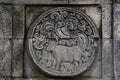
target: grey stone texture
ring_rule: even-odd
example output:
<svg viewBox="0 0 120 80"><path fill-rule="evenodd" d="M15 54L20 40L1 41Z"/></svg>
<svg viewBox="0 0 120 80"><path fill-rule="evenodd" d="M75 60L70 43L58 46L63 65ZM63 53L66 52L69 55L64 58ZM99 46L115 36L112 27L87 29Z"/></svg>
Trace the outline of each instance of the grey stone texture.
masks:
<svg viewBox="0 0 120 80"><path fill-rule="evenodd" d="M9 76L11 76L11 52L12 54L11 50L12 52L11 48L12 48L11 44L11 40L7 39L0 39L0 77Z"/></svg>
<svg viewBox="0 0 120 80"><path fill-rule="evenodd" d="M0 5L0 38L12 38L12 12L11 5Z"/></svg>
<svg viewBox="0 0 120 80"><path fill-rule="evenodd" d="M102 38L112 38L112 24L111 26L112 22L111 24L112 20L111 22L112 16L111 17L112 14L112 10L111 12L112 8L111 10L111 5L103 4L102 7Z"/></svg>
<svg viewBox="0 0 120 80"><path fill-rule="evenodd" d="M114 40L114 68L115 80L119 80L120 78L120 68L119 70L120 66L120 40Z"/></svg>
<svg viewBox="0 0 120 80"><path fill-rule="evenodd" d="M44 77L44 75L43 72L37 67L33 61L28 50L25 50L25 53L24 53L24 76L28 78L39 78L39 77ZM26 45L25 45L26 46ZM27 48L27 47L26 48Z"/></svg>
<svg viewBox="0 0 120 80"><path fill-rule="evenodd" d="M114 45L114 68L115 80L119 80L120 78L120 68L119 70L120 64L120 4L114 4L114 25L113 30L114 36L113 34L114 40L113 39Z"/></svg>
<svg viewBox="0 0 120 80"><path fill-rule="evenodd" d="M29 6L29 4L26 8L26 15L25 13L26 17L26 31L28 31L31 25L34 21L35 20L37 19L39 15L40 15L44 12L53 8L58 7L68 7L68 6L59 6L61 5L57 6L56 5L52 6ZM101 8L98 6L69 6L70 7L68 8L72 8L76 10L81 11L89 16L96 25L98 32L101 28L101 16L102 12L101 14ZM28 36L26 37L28 38L32 38L30 36L32 35Z"/></svg>
<svg viewBox="0 0 120 80"><path fill-rule="evenodd" d="M0 3L9 3L7 4L11 3L12 0L0 0Z"/></svg>
<svg viewBox="0 0 120 80"><path fill-rule="evenodd" d="M49 78L10 78L12 79L8 78L1 78L0 80L102 80L104 79L94 78L72 78L74 79L68 78L64 79L60 78L62 79Z"/></svg>
<svg viewBox="0 0 120 80"><path fill-rule="evenodd" d="M0 0L0 80L120 80L120 0ZM82 11L82 12L87 14L93 21L96 25L100 35L99 46L99 47L95 60L91 66L83 73L77 76L64 78L65 77L54 77L49 75L45 73L38 67L36 65L33 61L33 60L28 50L27 41L27 39L31 39L31 37L27 37L27 33L30 27L30 26L35 19L44 12L56 7L67 7Z"/></svg>
<svg viewBox="0 0 120 80"><path fill-rule="evenodd" d="M13 48L12 51L13 49L12 58L12 76L15 77L23 77L23 63L24 65L23 61L24 57L23 59L23 46L24 48L23 43L23 39L12 39Z"/></svg>
<svg viewBox="0 0 120 80"><path fill-rule="evenodd" d="M86 6L88 7L84 6L72 6L69 8L74 8L74 9L82 11L88 15L89 15L90 18L94 21L96 25L98 30L100 30L101 16L101 8L100 10L99 6ZM26 9L26 16L27 14L26 19L26 30L28 30L31 24L39 15L48 10L52 8L51 6L46 6L48 7L44 6L27 6ZM28 54L30 53L26 52L25 55L26 55L25 58L24 62L25 64L25 76L30 77L30 76L33 77L40 77L45 75L41 75L41 74L40 70L37 69L39 68L34 65L34 62L31 61L31 56L29 59ZM102 59L101 54L101 53L100 51L97 55L97 58L96 58L94 63L89 70L86 71L82 76L90 77L94 77L101 78L102 71L101 68L102 67L101 64L101 57ZM29 36L28 38L30 38Z"/></svg>
<svg viewBox="0 0 120 80"><path fill-rule="evenodd" d="M69 4L107 4L105 3L110 4L112 3L112 0L69 0Z"/></svg>
<svg viewBox="0 0 120 80"><path fill-rule="evenodd" d="M114 39L119 40L120 40L120 15L119 17L120 13L120 4L114 4L114 28L113 26L114 31L113 29L114 35Z"/></svg>
<svg viewBox="0 0 120 80"><path fill-rule="evenodd" d="M11 4L12 3L17 4L68 4L68 0L12 0Z"/></svg>
<svg viewBox="0 0 120 80"><path fill-rule="evenodd" d="M114 2L119 4L120 2L120 0L114 0L116 1Z"/></svg>
<svg viewBox="0 0 120 80"><path fill-rule="evenodd" d="M25 9L24 5L14 5L13 8L13 29L12 27L13 31L13 35L12 33L13 37L11 38L24 38L25 25L24 27L25 20L24 17L25 19L25 13L24 9Z"/></svg>
<svg viewBox="0 0 120 80"><path fill-rule="evenodd" d="M113 64L113 52L112 47L113 49L112 43L112 39L103 39L102 50L102 73L103 71L102 75L104 80L114 80L114 75L113 70L114 72L113 67L114 67Z"/></svg>
<svg viewBox="0 0 120 80"><path fill-rule="evenodd" d="M0 3L6 3L19 4L101 4L112 3L113 0L1 0ZM116 0L116 2L120 2L119 0Z"/></svg>
<svg viewBox="0 0 120 80"><path fill-rule="evenodd" d="M5 77L4 78L0 78L0 80L11 80L11 78Z"/></svg>

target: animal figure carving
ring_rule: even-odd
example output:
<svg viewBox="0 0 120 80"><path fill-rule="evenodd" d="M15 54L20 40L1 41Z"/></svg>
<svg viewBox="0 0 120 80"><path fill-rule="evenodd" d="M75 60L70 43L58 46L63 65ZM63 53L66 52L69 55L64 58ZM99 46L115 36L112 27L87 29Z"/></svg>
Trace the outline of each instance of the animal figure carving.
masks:
<svg viewBox="0 0 120 80"><path fill-rule="evenodd" d="M56 62L54 63L57 63L53 65L53 68L57 70L61 70L61 67L61 66L65 66L63 67L67 68L67 70L68 72L74 70L72 69L76 69L79 65L81 57L81 56L84 52L83 51L86 46L87 46L86 43L87 38L86 40L86 38L82 36L81 40L80 38L78 39L71 39L73 40L69 39L62 39L59 41L52 40L48 40L49 45L47 46L46 51L51 52L53 52L54 57L56 57ZM73 66L71 69L70 65ZM63 69L62 69L63 72L65 70Z"/></svg>

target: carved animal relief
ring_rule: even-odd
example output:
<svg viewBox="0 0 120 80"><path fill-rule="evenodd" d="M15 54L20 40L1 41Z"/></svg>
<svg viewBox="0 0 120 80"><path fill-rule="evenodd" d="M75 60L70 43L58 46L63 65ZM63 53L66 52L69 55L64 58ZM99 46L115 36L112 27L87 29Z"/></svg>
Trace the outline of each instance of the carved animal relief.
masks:
<svg viewBox="0 0 120 80"><path fill-rule="evenodd" d="M79 74L86 70L93 62L94 60L98 45L97 46L97 41L94 39L99 37L95 26L91 19L85 14L79 11L71 9L64 7L60 8L56 8L46 12L40 15L36 21L34 21L30 28L29 32L29 36L31 36L31 39L28 40L28 44L30 53L35 63L45 72L51 75L56 76L74 76Z"/></svg>

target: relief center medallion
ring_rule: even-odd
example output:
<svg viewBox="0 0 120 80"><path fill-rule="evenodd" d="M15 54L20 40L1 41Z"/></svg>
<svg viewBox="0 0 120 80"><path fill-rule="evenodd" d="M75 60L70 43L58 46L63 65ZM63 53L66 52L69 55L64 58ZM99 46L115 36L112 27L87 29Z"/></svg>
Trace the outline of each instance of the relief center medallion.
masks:
<svg viewBox="0 0 120 80"><path fill-rule="evenodd" d="M93 63L95 56L97 52L98 46L98 42L97 44L96 38L99 38L98 32L95 25L91 19L84 13L76 10L64 7L61 7L57 8L47 11L39 16L32 24L28 33L28 37L29 36L32 38L28 40L28 45L31 56L37 66L39 66L40 69L49 74L55 76L74 76L79 74L83 72Z"/></svg>

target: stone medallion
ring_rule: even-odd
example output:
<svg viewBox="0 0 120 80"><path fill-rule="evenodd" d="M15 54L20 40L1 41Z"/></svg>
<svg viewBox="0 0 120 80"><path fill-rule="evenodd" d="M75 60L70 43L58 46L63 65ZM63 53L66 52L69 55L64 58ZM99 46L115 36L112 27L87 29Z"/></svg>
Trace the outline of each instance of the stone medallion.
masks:
<svg viewBox="0 0 120 80"><path fill-rule="evenodd" d="M97 52L98 44L96 40L96 38L99 38L98 31L97 33L96 27L92 20L85 14L79 11L72 9L64 7L59 7L61 8L56 8L48 11L40 15L32 24L29 31L28 36L30 36L30 38L28 41L29 50L32 57L36 65L45 72L51 75L56 76L74 76L79 74L86 70L93 62L96 54Z"/></svg>

